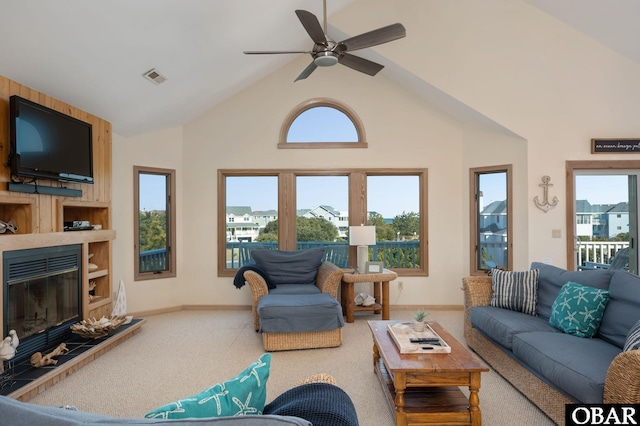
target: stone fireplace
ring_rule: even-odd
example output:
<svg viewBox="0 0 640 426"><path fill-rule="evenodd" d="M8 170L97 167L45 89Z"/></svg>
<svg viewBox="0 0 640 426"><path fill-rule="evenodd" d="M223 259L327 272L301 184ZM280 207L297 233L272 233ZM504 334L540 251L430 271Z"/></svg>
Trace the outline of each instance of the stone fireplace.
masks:
<svg viewBox="0 0 640 426"><path fill-rule="evenodd" d="M82 301L81 297L82 281L82 244L70 245L8 251L3 252L3 337L8 335L9 330L15 330L20 340L18 350L14 361L19 362L30 357L34 352L44 352L66 340L71 335L70 326L81 319Z"/></svg>

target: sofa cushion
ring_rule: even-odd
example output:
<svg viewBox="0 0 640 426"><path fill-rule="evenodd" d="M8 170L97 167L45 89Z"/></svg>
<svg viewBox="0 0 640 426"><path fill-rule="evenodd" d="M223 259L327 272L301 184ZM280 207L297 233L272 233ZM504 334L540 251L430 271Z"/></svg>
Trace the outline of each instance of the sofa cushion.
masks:
<svg viewBox="0 0 640 426"><path fill-rule="evenodd" d="M597 332L600 325L605 308L609 299L609 291L583 285L573 282L568 282L562 288L557 298L552 307L552 312L549 322L552 326L572 335L589 338L594 336Z"/></svg>
<svg viewBox="0 0 640 426"><path fill-rule="evenodd" d="M281 250L259 249L255 249L250 253L256 263L268 273L273 283L277 286L281 284L314 284L318 268L319 268L324 253L324 249L312 249L287 251Z"/></svg>
<svg viewBox="0 0 640 426"><path fill-rule="evenodd" d="M536 314L542 318L549 319L551 315L551 308L559 293L562 286L566 283L570 281L576 282L588 286L603 289L608 289L612 271L604 269L599 270L577 271L569 271L554 266L539 262L533 262L530 269L539 269Z"/></svg>
<svg viewBox="0 0 640 426"><path fill-rule="evenodd" d="M172 419L218 417L239 416L258 414L262 414L266 398L266 385L270 369L271 354L265 353L256 361L235 377L222 383L218 383L211 387L199 393L165 405L147 413L144 417L151 418Z"/></svg>
<svg viewBox="0 0 640 426"><path fill-rule="evenodd" d="M577 401L583 403L602 403L603 399L604 385L609 366L613 360L621 351L618 347L596 338L592 339L586 339L562 333L533 332L517 334L513 340L513 352L514 356L550 383Z"/></svg>
<svg viewBox="0 0 640 426"><path fill-rule="evenodd" d="M518 333L536 331L544 331L552 333L560 333L560 331L550 326L548 320L526 314L519 312L488 306L476 306L471 309L470 314L471 323L482 333L505 348L511 350L513 337Z"/></svg>
<svg viewBox="0 0 640 426"><path fill-rule="evenodd" d="M613 273L609 288L610 298L603 316L599 331L599 337L610 343L614 344L622 348L624 344L630 329L640 318L640 277L625 271L618 270Z"/></svg>
<svg viewBox="0 0 640 426"><path fill-rule="evenodd" d="M525 313L531 315L535 315L536 310L538 278L539 270L535 269L524 271L504 271L497 269L492 269L492 296L490 302L490 306L492 306Z"/></svg>
<svg viewBox="0 0 640 426"><path fill-rule="evenodd" d="M627 351L640 349L640 321L638 321L631 329L628 334L622 351Z"/></svg>
<svg viewBox="0 0 640 426"><path fill-rule="evenodd" d="M276 294L269 294L261 298L258 304L258 312L261 332L280 333L305 332L331 330L342 327L344 323L341 306L331 295L324 293L318 294L290 295Z"/></svg>

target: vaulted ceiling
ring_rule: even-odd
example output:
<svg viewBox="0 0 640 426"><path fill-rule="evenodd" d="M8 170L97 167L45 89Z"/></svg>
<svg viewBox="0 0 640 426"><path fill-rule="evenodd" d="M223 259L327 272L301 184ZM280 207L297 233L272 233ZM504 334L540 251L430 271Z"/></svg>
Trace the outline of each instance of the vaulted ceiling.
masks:
<svg viewBox="0 0 640 426"><path fill-rule="evenodd" d="M185 123L299 56L295 55L250 56L242 54L243 50L310 50L312 42L294 13L295 9L309 10L323 22L322 0L114 0L102 1L70 0L0 0L0 74L110 121L114 132L125 136L140 134ZM640 19L640 1L634 0L523 0L639 63L640 51L637 23ZM331 25L331 16L358 0L327 0L329 34L338 40L353 35L347 27L337 28ZM155 67L167 80L158 86L142 77L143 73ZM388 67L381 71L391 78L402 79L402 64L382 63ZM411 37L411 29L407 27L407 37ZM420 83L407 80L402 84ZM406 2L430 0L402 0Z"/></svg>

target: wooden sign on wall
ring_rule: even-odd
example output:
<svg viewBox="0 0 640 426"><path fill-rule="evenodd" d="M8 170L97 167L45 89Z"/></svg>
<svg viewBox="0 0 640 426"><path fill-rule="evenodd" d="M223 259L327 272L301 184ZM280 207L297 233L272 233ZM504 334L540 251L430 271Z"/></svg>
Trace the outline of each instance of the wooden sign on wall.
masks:
<svg viewBox="0 0 640 426"><path fill-rule="evenodd" d="M591 154L602 153L636 153L640 154L640 139L591 139Z"/></svg>

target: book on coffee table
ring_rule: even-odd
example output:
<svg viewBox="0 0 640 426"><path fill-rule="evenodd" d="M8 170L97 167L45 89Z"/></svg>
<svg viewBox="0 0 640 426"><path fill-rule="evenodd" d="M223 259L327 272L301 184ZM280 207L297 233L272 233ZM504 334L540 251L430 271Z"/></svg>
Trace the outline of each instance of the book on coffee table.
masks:
<svg viewBox="0 0 640 426"><path fill-rule="evenodd" d="M434 353L442 354L451 353L451 348L432 328L429 324L426 324L425 330L418 332L414 330L411 322L400 322L393 324L387 325L388 331L399 350L400 354L414 354L419 353L423 354Z"/></svg>

